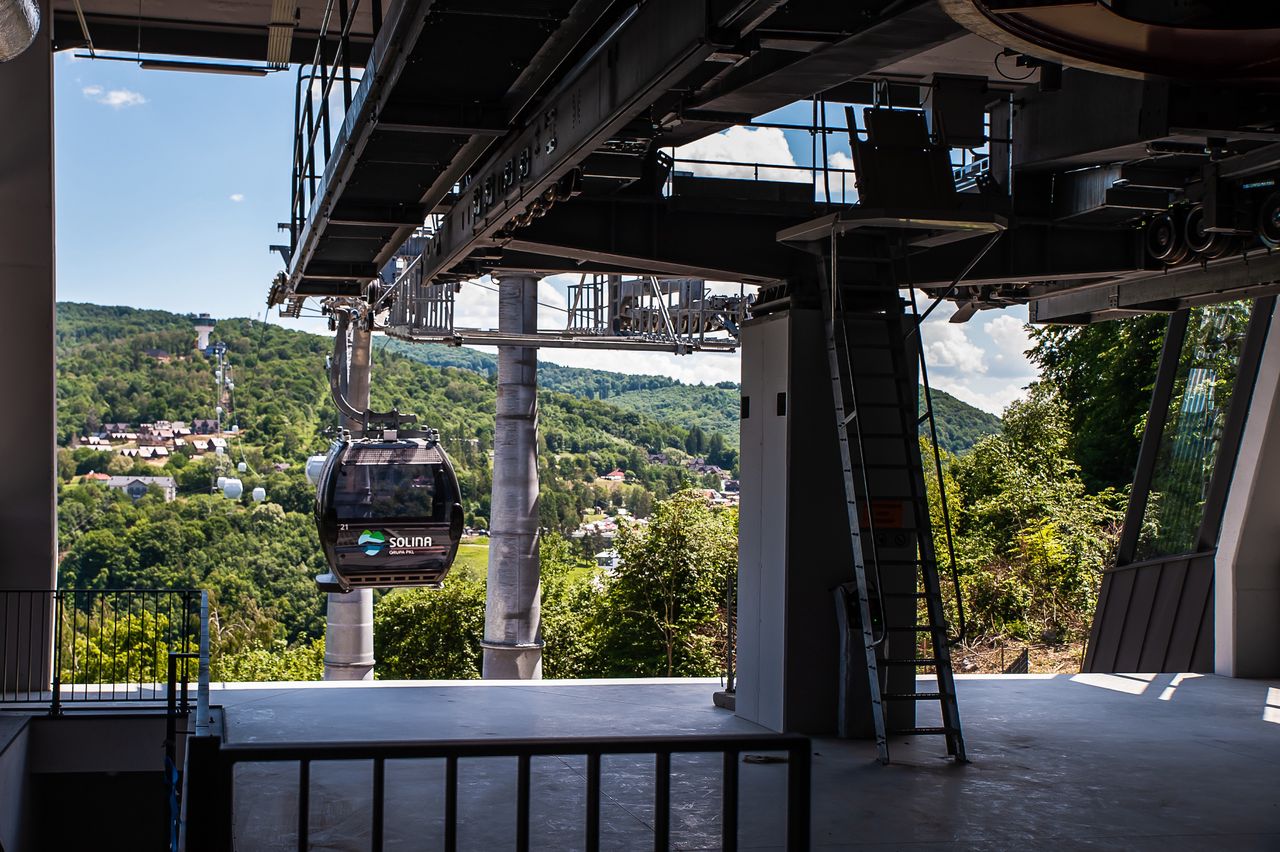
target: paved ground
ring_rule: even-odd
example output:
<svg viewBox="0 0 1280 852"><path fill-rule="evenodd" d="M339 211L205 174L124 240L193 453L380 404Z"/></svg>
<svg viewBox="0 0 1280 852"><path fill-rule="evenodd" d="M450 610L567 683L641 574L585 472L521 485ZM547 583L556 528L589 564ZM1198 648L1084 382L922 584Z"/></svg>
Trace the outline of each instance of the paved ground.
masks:
<svg viewBox="0 0 1280 852"><path fill-rule="evenodd" d="M1169 675L957 676L960 701L972 764L954 767L937 738L893 744L894 765L880 767L868 742L814 740L812 824L815 848L883 850L1280 850L1280 683ZM743 732L760 730L709 703L716 681L635 681L586 683L280 686L215 690L213 700L224 704L230 741L262 741ZM312 769L311 848L329 850L368 849L371 768L366 764L333 764ZM294 767L243 767L237 780L237 849L246 850L294 849L297 810ZM387 764L387 849L441 848L443 767L438 761L402 761ZM465 761L460 768L461 848L483 850L514 847L514 759ZM533 762L533 848L581 849L585 762L580 758L545 758ZM652 759L615 758L604 761L603 833L605 849L652 849ZM719 759L693 756L673 761L673 842L680 849L717 848L719 833ZM740 846L780 849L785 808L785 765L742 765Z"/></svg>

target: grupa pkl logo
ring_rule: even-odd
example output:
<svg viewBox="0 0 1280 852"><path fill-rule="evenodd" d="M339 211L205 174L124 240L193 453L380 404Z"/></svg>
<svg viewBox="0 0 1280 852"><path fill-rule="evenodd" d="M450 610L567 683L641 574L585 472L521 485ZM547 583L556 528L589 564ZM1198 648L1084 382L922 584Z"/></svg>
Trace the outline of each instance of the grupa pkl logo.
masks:
<svg viewBox="0 0 1280 852"><path fill-rule="evenodd" d="M364 530L360 535L357 542L358 545L363 547L365 555L370 556L376 556L380 554L386 546L386 537L383 532L374 530Z"/></svg>

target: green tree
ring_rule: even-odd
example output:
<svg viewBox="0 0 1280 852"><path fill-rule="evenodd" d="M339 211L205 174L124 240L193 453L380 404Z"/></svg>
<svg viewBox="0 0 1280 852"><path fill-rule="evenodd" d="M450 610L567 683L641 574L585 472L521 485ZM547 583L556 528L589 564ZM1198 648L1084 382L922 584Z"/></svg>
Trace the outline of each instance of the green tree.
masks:
<svg viewBox="0 0 1280 852"><path fill-rule="evenodd" d="M1050 387L1061 404L1066 420L1065 434L1071 456L1079 466L1082 479L1090 491L1124 487L1131 482L1167 322L1165 316L1153 315L1076 327L1048 326L1031 327L1033 346L1028 355L1040 369L1040 382Z"/></svg>
<svg viewBox="0 0 1280 852"><path fill-rule="evenodd" d="M543 654L543 674L550 678L575 678L596 676L601 673L599 640L602 609L605 601L601 573L593 561L576 552L568 540L556 533L546 533L540 541L542 637L545 643Z"/></svg>
<svg viewBox="0 0 1280 852"><path fill-rule="evenodd" d="M442 589L400 589L385 595L377 604L374 615L374 635L377 677L381 679L475 679L480 677L482 656L481 644L484 628L485 587L484 582L449 578Z"/></svg>
<svg viewBox="0 0 1280 852"><path fill-rule="evenodd" d="M1111 488L1091 495L1069 451L1072 436L1065 407L1047 385L1035 385L1028 399L1011 405L1004 414L1001 434L984 438L968 454L951 459L946 472L955 521L957 557L972 629L977 635L1027 638L1079 636L1088 629L1103 568L1113 559L1125 495Z"/></svg>
<svg viewBox="0 0 1280 852"><path fill-rule="evenodd" d="M656 505L647 527L622 528L616 542L622 564L606 584L606 600L603 610L603 658L609 674L617 676L707 676L720 672L725 630L723 604L728 583L736 577L737 553L737 512L733 509L713 510L699 494L685 490Z"/></svg>

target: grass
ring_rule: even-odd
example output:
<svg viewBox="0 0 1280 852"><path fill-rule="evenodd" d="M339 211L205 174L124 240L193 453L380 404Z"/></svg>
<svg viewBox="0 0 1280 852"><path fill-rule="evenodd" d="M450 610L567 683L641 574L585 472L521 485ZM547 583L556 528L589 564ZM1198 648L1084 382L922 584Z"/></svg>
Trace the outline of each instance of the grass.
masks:
<svg viewBox="0 0 1280 852"><path fill-rule="evenodd" d="M476 579L481 579L486 577L489 552L489 538L477 538L465 540L460 544L455 562L452 571Z"/></svg>

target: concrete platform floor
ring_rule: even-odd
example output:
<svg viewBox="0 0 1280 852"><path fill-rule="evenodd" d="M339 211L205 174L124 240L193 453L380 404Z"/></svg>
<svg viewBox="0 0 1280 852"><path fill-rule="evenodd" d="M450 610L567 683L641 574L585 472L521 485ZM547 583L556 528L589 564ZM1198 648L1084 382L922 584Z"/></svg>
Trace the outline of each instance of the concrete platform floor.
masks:
<svg viewBox="0 0 1280 852"><path fill-rule="evenodd" d="M971 764L952 765L937 737L892 743L893 765L879 766L871 742L814 739L812 820L814 848L855 850L1280 850L1280 683L1190 675L997 675L956 677ZM642 681L422 684L227 685L212 695L225 709L230 742L749 732L761 729L710 704L716 681ZM311 837L313 850L368 849L371 769L367 762L312 767ZM293 849L296 841L296 768L279 765L241 767L237 776L236 831L239 850ZM387 849L440 849L442 838L443 762L404 761L387 763ZM467 849L498 850L514 847L514 759L464 761L460 768L460 846ZM533 846L540 849L582 849L585 759L543 758L533 762ZM602 827L604 849L652 849L652 759L617 757L603 761ZM719 759L699 755L673 759L672 811L673 843L680 849L717 848L719 835ZM781 849L786 766L741 765L741 847Z"/></svg>

